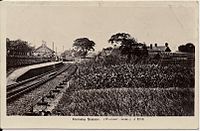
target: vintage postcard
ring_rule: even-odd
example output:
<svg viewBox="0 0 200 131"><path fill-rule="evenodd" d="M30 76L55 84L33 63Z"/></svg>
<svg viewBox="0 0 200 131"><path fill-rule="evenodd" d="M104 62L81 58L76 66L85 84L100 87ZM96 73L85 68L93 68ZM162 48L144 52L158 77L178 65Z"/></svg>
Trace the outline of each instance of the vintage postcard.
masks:
<svg viewBox="0 0 200 131"><path fill-rule="evenodd" d="M4 129L29 129L27 128L36 129L40 128L51 129L195 129L199 128L198 122L199 90L198 84L199 66L199 27L198 23L199 19L198 11L199 5L198 1L30 1L32 2L24 1L19 2L15 1L0 1L1 17L0 21L1 31L1 62L0 67L1 71L1 93L0 97L1 103L1 122L0 127Z"/></svg>

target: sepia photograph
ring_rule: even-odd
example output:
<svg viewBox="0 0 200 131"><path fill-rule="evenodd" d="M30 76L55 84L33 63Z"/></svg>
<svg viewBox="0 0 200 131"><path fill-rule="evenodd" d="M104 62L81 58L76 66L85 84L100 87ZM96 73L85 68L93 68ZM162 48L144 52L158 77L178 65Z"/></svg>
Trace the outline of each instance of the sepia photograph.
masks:
<svg viewBox="0 0 200 131"><path fill-rule="evenodd" d="M161 1L147 1L117 2L113 1L101 2L81 1L83 2L7 2L4 4L5 40L4 54L6 71L5 92L0 92L6 95L5 101L6 117L13 116L20 116L20 118L28 116L40 117L47 116L70 116L74 120L81 121L85 116L90 117L125 117L132 120L136 117L140 117L143 121L143 117L196 117L198 83L196 83L197 69L196 61L199 46L198 39L198 3L186 1L167 2Z"/></svg>

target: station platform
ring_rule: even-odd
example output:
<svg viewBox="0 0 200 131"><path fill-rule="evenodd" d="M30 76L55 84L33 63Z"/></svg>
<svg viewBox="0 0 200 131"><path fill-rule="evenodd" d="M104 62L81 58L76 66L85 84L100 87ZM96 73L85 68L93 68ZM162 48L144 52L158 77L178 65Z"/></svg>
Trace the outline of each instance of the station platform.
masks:
<svg viewBox="0 0 200 131"><path fill-rule="evenodd" d="M27 67L22 67L17 69L7 76L7 85L10 85L16 83L18 78L23 75L32 70L43 69L47 68L45 67L50 67L55 65L62 64L62 62L49 62L45 63L37 64L26 66Z"/></svg>

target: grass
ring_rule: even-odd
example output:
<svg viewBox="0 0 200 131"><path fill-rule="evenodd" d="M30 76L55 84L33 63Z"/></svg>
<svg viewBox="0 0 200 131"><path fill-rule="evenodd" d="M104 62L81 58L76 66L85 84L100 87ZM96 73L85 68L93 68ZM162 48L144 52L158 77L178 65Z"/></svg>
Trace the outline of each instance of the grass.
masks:
<svg viewBox="0 0 200 131"><path fill-rule="evenodd" d="M110 88L108 89L101 89L79 90L74 92L73 94L69 95L66 94L58 106L58 109L62 109L63 115L70 116L192 116L194 112L193 110L194 106L194 93L192 90L186 89L185 90L173 89L168 90L159 88L155 89L141 88Z"/></svg>

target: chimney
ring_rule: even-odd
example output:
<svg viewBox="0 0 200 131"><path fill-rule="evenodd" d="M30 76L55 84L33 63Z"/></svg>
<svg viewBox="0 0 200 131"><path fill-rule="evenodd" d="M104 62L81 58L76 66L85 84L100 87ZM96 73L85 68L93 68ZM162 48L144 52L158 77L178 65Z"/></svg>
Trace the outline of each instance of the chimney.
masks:
<svg viewBox="0 0 200 131"><path fill-rule="evenodd" d="M152 49L152 44L150 44L150 49Z"/></svg>
<svg viewBox="0 0 200 131"><path fill-rule="evenodd" d="M42 46L43 48L47 45L43 43Z"/></svg>
<svg viewBox="0 0 200 131"><path fill-rule="evenodd" d="M42 47L45 47L46 45L46 43L43 39L42 41Z"/></svg>
<svg viewBox="0 0 200 131"><path fill-rule="evenodd" d="M168 47L168 43L166 41L165 46Z"/></svg>
<svg viewBox="0 0 200 131"><path fill-rule="evenodd" d="M155 43L155 47L157 47L157 43Z"/></svg>

